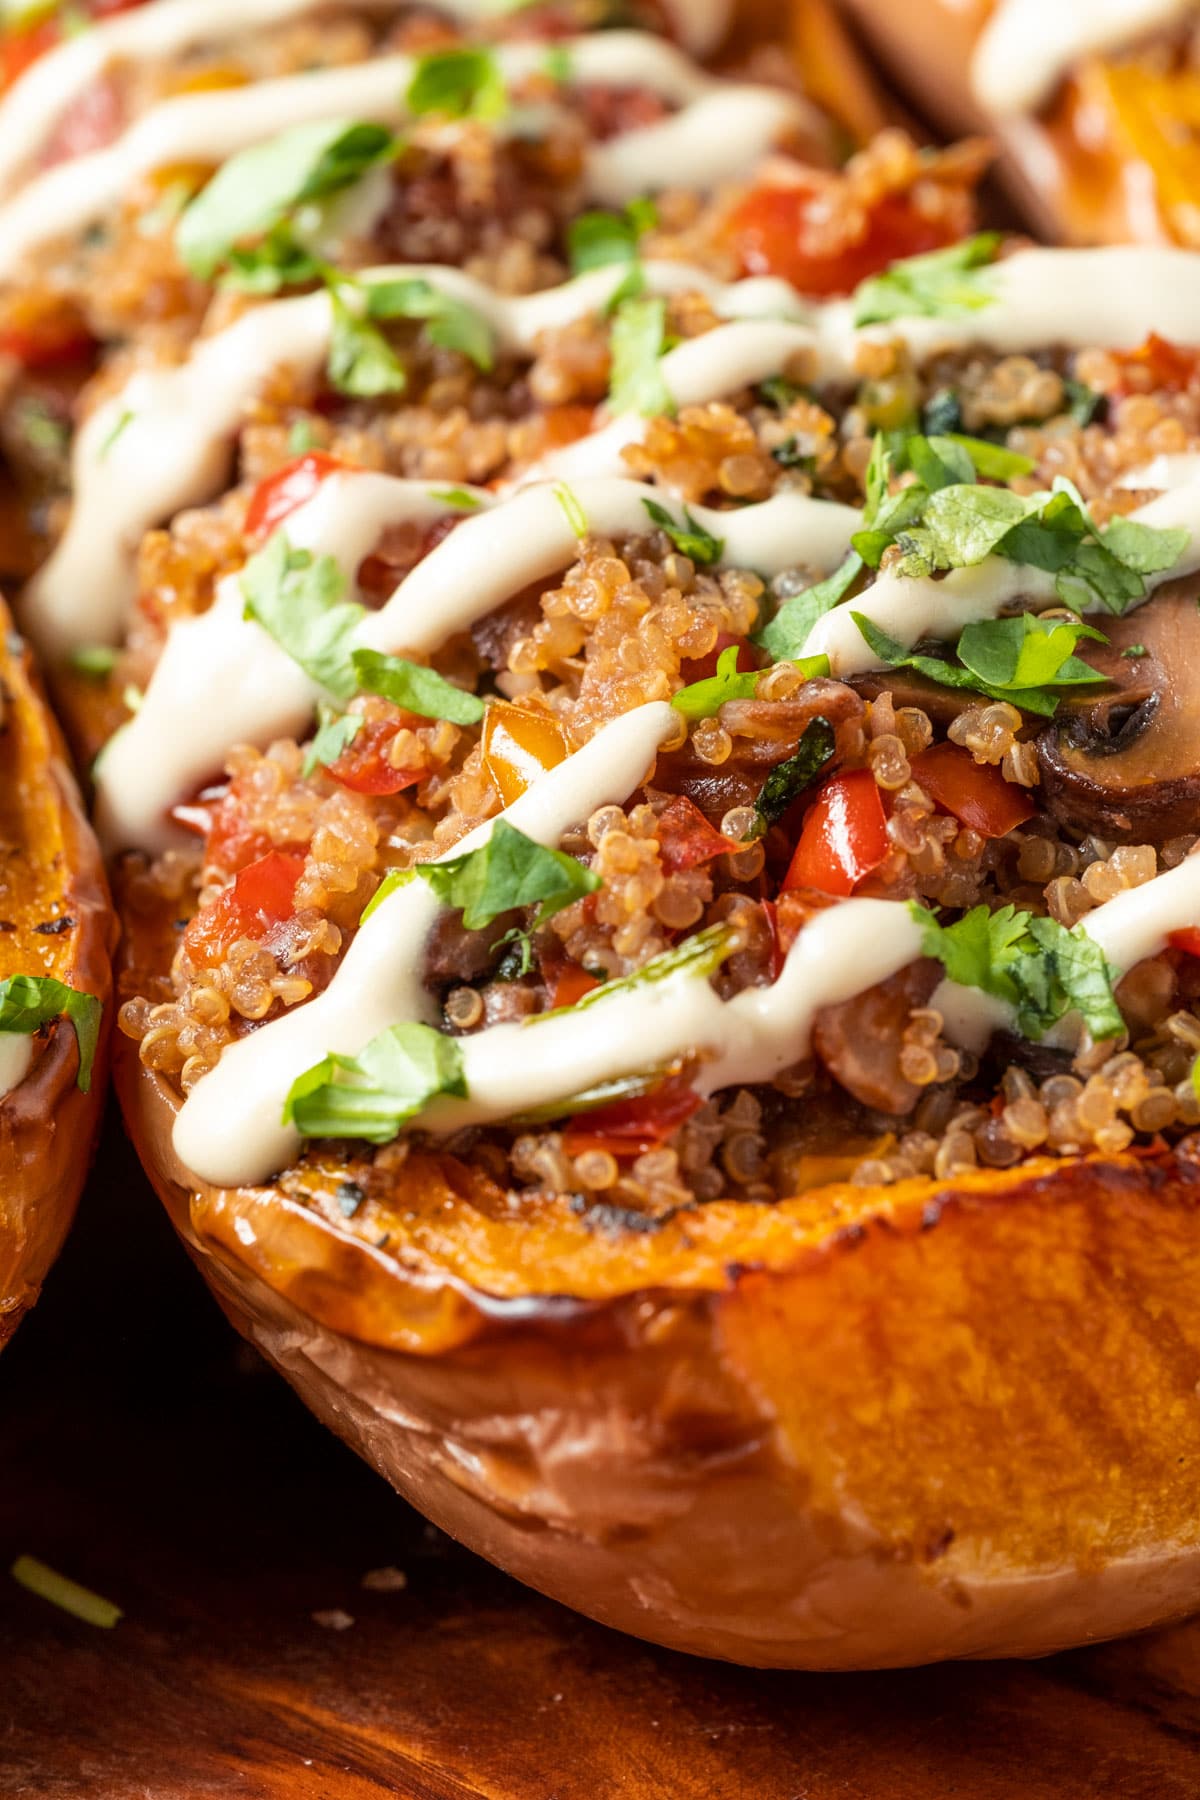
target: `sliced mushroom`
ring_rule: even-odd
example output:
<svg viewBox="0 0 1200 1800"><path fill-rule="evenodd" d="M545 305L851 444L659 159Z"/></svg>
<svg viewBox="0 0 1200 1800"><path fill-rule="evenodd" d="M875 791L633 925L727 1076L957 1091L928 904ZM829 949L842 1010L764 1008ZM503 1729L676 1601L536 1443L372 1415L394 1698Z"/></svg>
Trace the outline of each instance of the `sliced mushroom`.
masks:
<svg viewBox="0 0 1200 1800"><path fill-rule="evenodd" d="M1157 843L1200 829L1200 615L1197 582L1173 583L1141 608L1105 627L1109 644L1080 644L1080 653L1114 685L1084 699L1063 704L1056 719L1039 737L1039 758L1045 808L1059 822L1112 839ZM1145 654L1124 655L1135 648Z"/></svg>
<svg viewBox="0 0 1200 1800"><path fill-rule="evenodd" d="M813 1042L817 1055L836 1081L865 1106L896 1117L909 1113L924 1091L906 1079L900 1065L904 1031L914 1010L926 1006L943 976L941 965L929 959L921 959L883 982L844 1003L820 1009L814 1022Z"/></svg>

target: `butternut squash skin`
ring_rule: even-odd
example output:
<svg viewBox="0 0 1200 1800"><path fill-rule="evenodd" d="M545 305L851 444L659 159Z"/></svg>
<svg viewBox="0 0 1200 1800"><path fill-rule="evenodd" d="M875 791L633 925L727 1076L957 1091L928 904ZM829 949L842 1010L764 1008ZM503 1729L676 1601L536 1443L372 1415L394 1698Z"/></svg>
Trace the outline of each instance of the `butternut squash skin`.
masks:
<svg viewBox="0 0 1200 1800"><path fill-rule="evenodd" d="M883 0L841 0L844 13L896 83L899 94L939 131L951 136L983 132L999 144L998 174L1032 231L1052 243L1074 245L1175 241L1172 207L1190 202L1195 190L1195 151L1191 142L1200 96L1195 80L1162 77L1136 59L1089 58L1036 117L1009 122L990 117L972 97L969 78L971 56L994 0L917 0L902 8Z"/></svg>
<svg viewBox="0 0 1200 1800"><path fill-rule="evenodd" d="M0 912L0 980L17 973L51 976L102 998L105 1014L89 1094L77 1089L78 1052L72 1025L60 1019L37 1036L31 1070L20 1084L0 1100L0 1347L35 1300L65 1237L89 1164L106 1087L111 955L117 930L100 857L82 808L61 738L46 706L28 651L15 633L7 610L0 602L0 688L4 697L0 732Z"/></svg>
<svg viewBox="0 0 1200 1800"><path fill-rule="evenodd" d="M364 1165L311 1165L271 1186L236 1190L202 1187L175 1159L170 1137L177 1101L123 1042L116 1073L128 1127L181 1236L229 1316L323 1419L437 1524L524 1581L606 1623L672 1647L759 1666L854 1670L965 1657L1033 1655L1161 1623L1200 1604L1200 1314L1200 1141L1149 1157L1056 1161L879 1191L832 1185L774 1207L718 1202L648 1229L600 1207L587 1214L561 1198L514 1207L488 1179L450 1157L416 1153L389 1175ZM132 936L126 981L138 987L137 958L154 934ZM366 1194L345 1218L346 1180Z"/></svg>

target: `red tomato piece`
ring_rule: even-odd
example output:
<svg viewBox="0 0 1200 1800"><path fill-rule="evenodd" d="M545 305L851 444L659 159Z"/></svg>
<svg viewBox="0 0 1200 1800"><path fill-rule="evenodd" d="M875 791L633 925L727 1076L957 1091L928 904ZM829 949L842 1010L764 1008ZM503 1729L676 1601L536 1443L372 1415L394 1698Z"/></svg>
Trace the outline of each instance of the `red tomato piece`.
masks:
<svg viewBox="0 0 1200 1800"><path fill-rule="evenodd" d="M805 887L842 897L850 895L858 883L882 863L889 849L883 803L873 775L867 768L838 774L822 786L805 817L802 832L782 887L784 892Z"/></svg>
<svg viewBox="0 0 1200 1800"><path fill-rule="evenodd" d="M598 979L576 964L567 963L558 971L549 984L549 1003L552 1010L572 1006L600 985Z"/></svg>
<svg viewBox="0 0 1200 1800"><path fill-rule="evenodd" d="M1200 927L1193 926L1179 929L1168 934L1168 942L1171 947L1195 957L1200 957Z"/></svg>
<svg viewBox="0 0 1200 1800"><path fill-rule="evenodd" d="M699 1109L703 1101L682 1076L673 1076L647 1094L578 1116L569 1123L564 1134L564 1147L568 1155L574 1156L588 1150L606 1151L617 1157L637 1156L662 1145Z"/></svg>
<svg viewBox="0 0 1200 1800"><path fill-rule="evenodd" d="M329 774L342 785L360 794L382 796L396 794L418 782L426 772L424 763L409 767L393 765L388 756L390 745L400 730L414 722L406 715L394 720L384 719L365 725L328 770Z"/></svg>
<svg viewBox="0 0 1200 1800"><path fill-rule="evenodd" d="M21 325L0 326L0 355L10 356L29 370L42 371L62 367L81 360L90 354L95 340L75 322L62 315Z"/></svg>
<svg viewBox="0 0 1200 1800"><path fill-rule="evenodd" d="M190 922L184 939L194 962L220 959L236 941L246 937L264 943L269 949L295 913L295 890L304 868L304 857L273 850L241 870L231 887Z"/></svg>
<svg viewBox="0 0 1200 1800"><path fill-rule="evenodd" d="M657 831L662 867L668 875L692 868L739 847L733 840L727 838L713 827L694 803L684 796L676 796L658 817Z"/></svg>
<svg viewBox="0 0 1200 1800"><path fill-rule="evenodd" d="M977 764L970 752L949 742L932 746L912 759L913 777L938 806L984 838L998 839L1036 815L1036 809L1026 789L1006 780L998 766Z"/></svg>
<svg viewBox="0 0 1200 1800"><path fill-rule="evenodd" d="M324 481L348 465L325 452L312 451L289 463L261 482L252 497L246 514L245 535L250 540L265 540L289 516L313 498Z"/></svg>
<svg viewBox="0 0 1200 1800"><path fill-rule="evenodd" d="M865 279L894 261L943 247L958 235L950 218L937 222L922 215L906 193L884 194L869 213L864 234L856 241L829 246L826 184L815 181L756 188L735 208L725 230L746 274L781 276L805 293L823 296L847 295Z"/></svg>
<svg viewBox="0 0 1200 1800"><path fill-rule="evenodd" d="M1116 353L1114 359L1122 373L1123 379L1117 391L1122 394L1160 390L1175 393L1185 391L1195 383L1200 362L1200 355L1195 348L1181 346L1152 332L1143 344L1133 351Z"/></svg>

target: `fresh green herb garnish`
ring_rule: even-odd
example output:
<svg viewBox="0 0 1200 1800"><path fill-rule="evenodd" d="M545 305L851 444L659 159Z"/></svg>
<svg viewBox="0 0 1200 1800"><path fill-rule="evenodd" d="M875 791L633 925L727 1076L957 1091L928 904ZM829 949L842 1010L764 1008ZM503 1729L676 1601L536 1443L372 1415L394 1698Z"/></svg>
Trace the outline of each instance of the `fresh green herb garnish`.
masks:
<svg viewBox="0 0 1200 1800"><path fill-rule="evenodd" d="M502 70L493 52L485 48L464 46L430 53L419 59L406 96L408 110L414 117L435 114L454 119L471 118L485 122L495 122L505 115L509 104Z"/></svg>
<svg viewBox="0 0 1200 1800"><path fill-rule="evenodd" d="M1128 647L1120 653L1122 658L1131 660L1144 658L1148 653L1147 647L1143 644L1137 644Z"/></svg>
<svg viewBox="0 0 1200 1800"><path fill-rule="evenodd" d="M801 737L799 747L793 756L772 770L755 801L756 825L755 835L760 836L783 816L796 798L810 786L834 755L836 746L834 729L826 719L818 716L810 721Z"/></svg>
<svg viewBox="0 0 1200 1800"><path fill-rule="evenodd" d="M1078 1012L1096 1043L1121 1035L1124 1023L1112 989L1119 975L1081 927L1070 930L1050 918L1017 911L1011 904L995 912L981 904L951 926L942 926L933 913L913 901L909 911L923 929L922 952L941 961L950 979L1001 999L1016 1009L1018 1030L1027 1037L1038 1039L1070 1012Z"/></svg>
<svg viewBox="0 0 1200 1800"><path fill-rule="evenodd" d="M866 279L856 291L854 302L854 324L859 327L906 317L960 317L989 306L995 298L994 283L986 271L995 259L1001 240L1000 234L987 231L945 249L899 261L881 274Z"/></svg>
<svg viewBox="0 0 1200 1800"><path fill-rule="evenodd" d="M755 634L755 641L776 659L796 659L818 620L843 600L863 570L863 559L855 552L851 552L835 572L824 580L786 600L772 620Z"/></svg>
<svg viewBox="0 0 1200 1800"><path fill-rule="evenodd" d="M729 646L718 655L716 673L678 691L672 699L671 705L691 722L713 716L726 701L753 698L761 675L759 670L738 672L739 647L735 644Z"/></svg>
<svg viewBox="0 0 1200 1800"><path fill-rule="evenodd" d="M874 655L886 666L911 668L941 685L973 691L1046 717L1054 716L1061 696L1052 690L1102 684L1106 679L1072 652L1081 637L1106 642L1102 634L1078 620L1043 620L1031 615L976 622L964 629L957 644L957 665L933 656L911 653L859 611L851 615Z"/></svg>
<svg viewBox="0 0 1200 1800"><path fill-rule="evenodd" d="M130 409L125 407L118 414L111 428L97 448L96 458L99 462L105 460L117 442L132 423L137 415Z"/></svg>
<svg viewBox="0 0 1200 1800"><path fill-rule="evenodd" d="M464 354L481 369L491 369L494 358L493 338L487 322L473 310L421 278L359 284L349 278L331 276L329 289L334 318L329 363L330 380L339 391L355 397L372 397L405 389L407 377L402 363L379 328L378 322L408 319L423 320L425 338L435 346Z"/></svg>
<svg viewBox="0 0 1200 1800"><path fill-rule="evenodd" d="M961 432L963 421L961 404L957 391L952 388L940 388L934 392L921 409L921 424L923 432L928 436L949 435Z"/></svg>
<svg viewBox="0 0 1200 1800"><path fill-rule="evenodd" d="M454 487L446 489L430 489L431 498L458 511L467 512L475 512L480 510L484 503L480 496L463 487Z"/></svg>
<svg viewBox="0 0 1200 1800"><path fill-rule="evenodd" d="M69 1019L75 1034L79 1056L77 1087L84 1093L89 1092L102 1015L102 1002L94 995L76 990L51 977L19 974L0 981L0 1032L30 1036L46 1024L61 1017Z"/></svg>
<svg viewBox="0 0 1200 1800"><path fill-rule="evenodd" d="M46 455L56 457L65 453L70 441L70 427L66 421L52 412L46 404L37 398L31 397L21 402L16 421L21 436L29 447Z"/></svg>
<svg viewBox="0 0 1200 1800"><path fill-rule="evenodd" d="M356 1058L331 1054L293 1082L284 1106L283 1124L293 1124L304 1137L349 1137L380 1144L393 1140L399 1130L435 1099L444 1095L464 1096L467 1092L461 1051L455 1040L421 1023L407 1022L389 1028L373 1038Z"/></svg>
<svg viewBox="0 0 1200 1800"><path fill-rule="evenodd" d="M623 300L615 313L611 331L612 369L608 404L614 413L637 413L645 416L674 415L675 403L662 374L661 360L668 347L666 301L660 297L642 296Z"/></svg>
<svg viewBox="0 0 1200 1800"><path fill-rule="evenodd" d="M1106 395L1076 380L1067 378L1064 382L1064 393L1067 404L1066 410L1077 424L1084 427L1103 417L1107 409L1108 401Z"/></svg>
<svg viewBox="0 0 1200 1800"><path fill-rule="evenodd" d="M310 677L342 702L351 698L358 687L352 660L354 635L365 609L344 599L346 581L335 558L294 548L281 529L246 564L240 577L245 617L257 621Z"/></svg>
<svg viewBox="0 0 1200 1800"><path fill-rule="evenodd" d="M657 224L658 214L656 204L648 198L638 198L629 202L621 213L604 210L588 211L575 218L568 227L567 238L569 260L572 274L579 275L598 268L616 265L626 265L633 269L638 264L640 238Z"/></svg>
<svg viewBox="0 0 1200 1800"><path fill-rule="evenodd" d="M318 766L329 767L335 764L356 738L364 723L360 715L339 713L323 703L318 710L318 729L306 750L302 770L304 777L310 776Z"/></svg>
<svg viewBox="0 0 1200 1800"><path fill-rule="evenodd" d="M103 1629L112 1629L124 1615L121 1608L93 1591L64 1576L38 1559L29 1555L19 1555L11 1566L10 1575L20 1586L82 1622Z"/></svg>
<svg viewBox="0 0 1200 1800"><path fill-rule="evenodd" d="M470 307L420 277L369 282L362 285L368 316L375 321L415 320L424 321L424 335L431 345L465 355L477 368L487 371L494 367L494 338L487 321Z"/></svg>
<svg viewBox="0 0 1200 1800"><path fill-rule="evenodd" d="M667 508L648 498L643 498L643 504L651 520L667 534L678 551L699 565L709 565L719 561L724 551L724 539L715 537L701 526L686 506L683 510L684 525L679 526Z"/></svg>
<svg viewBox="0 0 1200 1800"><path fill-rule="evenodd" d="M554 496L563 511L573 535L581 540L587 536L589 531L589 523L583 507L574 491L566 483L557 483L553 490Z"/></svg>
<svg viewBox="0 0 1200 1800"><path fill-rule="evenodd" d="M405 659L366 649L357 649L351 659L359 691L380 696L407 711L430 719L443 719L462 726L477 723L484 716L484 702L471 693L455 685L430 668Z"/></svg>
<svg viewBox="0 0 1200 1800"><path fill-rule="evenodd" d="M526 1023L530 1028L547 1019L605 1004L614 998L666 981L678 975L712 976L737 948L738 933L726 923L709 927L647 962L629 975L607 982L584 995L571 1007L534 1015Z"/></svg>
<svg viewBox="0 0 1200 1800"><path fill-rule="evenodd" d="M904 553L895 571L914 579L950 569L974 566L993 555L1053 574L1060 600L1077 611L1097 602L1118 614L1146 595L1146 576L1171 568L1188 542L1186 532L1157 529L1120 517L1102 528L1095 526L1077 489L1060 477L1051 491L1023 497L1008 489L979 485L974 481L975 455L999 470L1014 454L969 438L907 438L898 458L877 438L868 472L864 527L852 537L853 548L871 568L877 568L893 544ZM890 478L900 461L918 477L891 493Z"/></svg>
<svg viewBox="0 0 1200 1800"><path fill-rule="evenodd" d="M345 120L328 120L295 126L230 158L183 213L175 236L180 257L193 274L209 280L237 247L248 240L266 238L305 204L321 201L358 182L370 169L394 155L397 143L392 133L379 125Z"/></svg>
<svg viewBox="0 0 1200 1800"><path fill-rule="evenodd" d="M363 915L364 922L393 892L419 878L426 882L442 905L461 912L465 929L481 929L506 912L538 904L533 930L578 899L601 888L601 879L565 853L542 846L500 817L484 845L455 857L419 864L406 871L395 871L387 876Z"/></svg>
<svg viewBox="0 0 1200 1800"><path fill-rule="evenodd" d="M758 398L764 402L773 405L781 413L786 413L796 400L805 396L805 390L782 375L770 377L758 383L755 391Z"/></svg>
<svg viewBox="0 0 1200 1800"><path fill-rule="evenodd" d="M315 447L316 437L312 420L306 416L295 419L289 431L288 442L288 452L291 457L296 458L303 456Z"/></svg>
<svg viewBox="0 0 1200 1800"><path fill-rule="evenodd" d="M68 657L69 665L74 671L90 679L101 680L110 675L115 667L119 653L115 648L105 645L87 645L76 648Z"/></svg>

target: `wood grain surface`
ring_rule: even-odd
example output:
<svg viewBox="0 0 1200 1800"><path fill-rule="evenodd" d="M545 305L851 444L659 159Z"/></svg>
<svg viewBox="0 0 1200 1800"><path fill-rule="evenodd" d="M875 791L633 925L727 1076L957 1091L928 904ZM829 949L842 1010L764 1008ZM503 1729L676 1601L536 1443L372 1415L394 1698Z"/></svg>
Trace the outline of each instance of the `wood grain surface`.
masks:
<svg viewBox="0 0 1200 1800"><path fill-rule="evenodd" d="M72 1242L39 1308L0 1363L0 1795L52 1800L195 1800L236 1795L251 1800L606 1800L609 1795L691 1800L1193 1800L1200 1794L1200 1625L1032 1665L973 1665L864 1678L764 1675L661 1653L593 1626L520 1588L429 1529L319 1427L235 1339L186 1263L113 1124ZM31 1553L122 1605L126 1617L110 1632L80 1624L14 1585L6 1571L19 1553ZM408 1584L389 1592L363 1589L363 1574L398 1567ZM354 1618L342 1631L313 1618L331 1612Z"/></svg>

